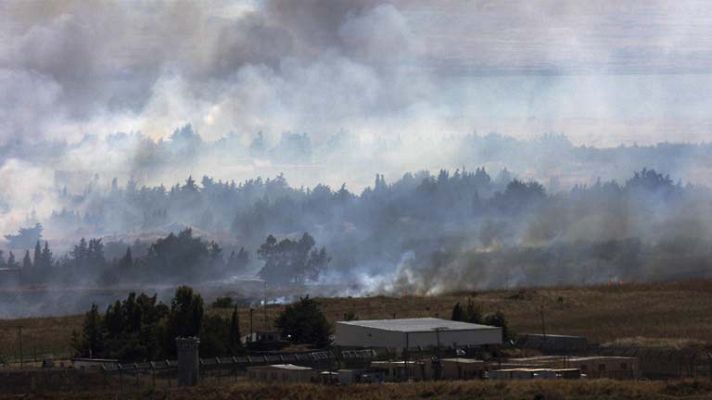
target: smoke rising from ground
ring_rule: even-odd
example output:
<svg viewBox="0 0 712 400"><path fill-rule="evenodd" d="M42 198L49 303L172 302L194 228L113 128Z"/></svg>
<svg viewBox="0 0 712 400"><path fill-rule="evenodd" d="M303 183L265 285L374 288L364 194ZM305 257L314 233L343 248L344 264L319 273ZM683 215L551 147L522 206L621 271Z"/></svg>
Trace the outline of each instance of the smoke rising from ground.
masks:
<svg viewBox="0 0 712 400"><path fill-rule="evenodd" d="M189 177L239 182L282 174L294 190L325 184L335 193L342 184L359 196L378 173L397 183L407 172L486 168L493 177L505 167L524 180L535 179L544 184L552 202L578 184L594 185L598 178L623 183L645 166L692 184L710 186L710 145L702 144L709 138L712 82L709 20L712 8L704 1L654 1L567 3L555 1L420 1L276 0L232 2L217 0L194 3L67 2L4 2L0 8L0 232L8 234L42 221L45 235L57 249L66 250L81 237L158 237L180 226L194 226L213 238L256 245L265 233L290 234L305 228L335 253L346 254L346 247L326 239L342 231L367 235L374 226L356 227L346 218L337 230L312 221L273 223L274 232L237 232L233 221L252 212L259 198L246 196L236 205L225 200L193 210L162 204L167 220L143 225L149 219L137 205L116 194L131 187L169 188ZM453 286L445 278L460 278L465 265L521 264L515 256L478 238L508 236L511 244L539 247L537 232L551 230L546 221L526 221L525 233L495 219L453 228L449 219L437 214L430 227L443 235L417 251L413 243L393 245L379 259L343 262L359 270L384 273L354 273L352 279L369 287L423 286L418 282L433 281L433 289ZM629 238L592 216L561 238L593 242ZM519 271L492 283L493 272L465 276L489 286L552 281L543 270L537 276ZM573 250L550 245L556 240L547 237L543 258L578 264L564 255ZM641 252L658 241L645 236L661 227L643 224L630 231L630 238L641 238ZM287 194L298 203L304 199L286 189L265 200L269 205ZM502 181L479 195L486 199L507 189ZM665 208L666 221L688 221L688 217ZM616 273L601 273L599 281L618 277ZM546 209L556 221L561 208ZM580 253L595 251L581 244ZM706 199L696 192L686 198ZM535 257L522 249L521 258Z"/></svg>

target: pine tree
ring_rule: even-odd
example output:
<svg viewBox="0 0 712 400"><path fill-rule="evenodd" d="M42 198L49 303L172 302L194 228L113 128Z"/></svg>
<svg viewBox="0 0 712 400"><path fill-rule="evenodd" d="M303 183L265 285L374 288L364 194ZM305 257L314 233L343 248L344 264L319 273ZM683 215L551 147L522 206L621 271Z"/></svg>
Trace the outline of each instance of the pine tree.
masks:
<svg viewBox="0 0 712 400"><path fill-rule="evenodd" d="M232 314L230 323L229 342L229 346L230 350L234 353L241 348L241 337L239 323L239 314L237 306L235 306Z"/></svg>
<svg viewBox="0 0 712 400"><path fill-rule="evenodd" d="M463 310L459 302L457 302L453 308L451 316L451 320L456 321L464 321L464 315Z"/></svg>
<svg viewBox="0 0 712 400"><path fill-rule="evenodd" d="M81 336L75 334L73 338L75 350L81 355L91 357L101 356L104 348L104 335L102 318L96 305L92 304L90 311L85 314L83 328Z"/></svg>
<svg viewBox="0 0 712 400"><path fill-rule="evenodd" d="M106 264L104 253L104 246L101 239L91 239L88 245L87 258L87 262L90 268L98 268Z"/></svg>
<svg viewBox="0 0 712 400"><path fill-rule="evenodd" d="M53 261L53 255L50 249L49 248L48 243L49 242L45 241L45 245L41 253L41 264L42 268L47 269L52 267Z"/></svg>
<svg viewBox="0 0 712 400"><path fill-rule="evenodd" d="M81 237L79 244L74 246L74 249L70 253L73 262L75 267L80 269L85 267L87 263L88 253L87 243L85 239Z"/></svg>
<svg viewBox="0 0 712 400"><path fill-rule="evenodd" d="M288 305L278 317L275 324L283 337L288 337L293 343L302 344L311 344L321 348L328 345L330 341L329 337L332 331L331 326L322 311L319 303L307 295L294 304Z"/></svg>
<svg viewBox="0 0 712 400"><path fill-rule="evenodd" d="M33 266L38 268L41 264L41 257L42 259L41 250L41 245L39 239L36 243L34 250Z"/></svg>
<svg viewBox="0 0 712 400"><path fill-rule="evenodd" d="M119 267L122 268L129 268L134 265L133 264L133 260L131 250L130 246L129 248L128 246L125 255L120 259L119 263Z"/></svg>
<svg viewBox="0 0 712 400"><path fill-rule="evenodd" d="M25 257L24 255L22 267L25 270L29 270L33 267L32 262L30 255L29 250L26 250Z"/></svg>
<svg viewBox="0 0 712 400"><path fill-rule="evenodd" d="M467 307L465 313L465 321L472 323L482 323L482 315L480 309L473 303L472 299L468 299Z"/></svg>
<svg viewBox="0 0 712 400"><path fill-rule="evenodd" d="M500 311L496 311L498 312L488 314L483 317L483 324L487 325L499 327L502 329L502 335L504 340L512 339L512 334L509 330L507 321L505 315Z"/></svg>
<svg viewBox="0 0 712 400"><path fill-rule="evenodd" d="M7 262L7 267L10 268L19 268L19 264L18 264L12 251L10 251L9 254Z"/></svg>

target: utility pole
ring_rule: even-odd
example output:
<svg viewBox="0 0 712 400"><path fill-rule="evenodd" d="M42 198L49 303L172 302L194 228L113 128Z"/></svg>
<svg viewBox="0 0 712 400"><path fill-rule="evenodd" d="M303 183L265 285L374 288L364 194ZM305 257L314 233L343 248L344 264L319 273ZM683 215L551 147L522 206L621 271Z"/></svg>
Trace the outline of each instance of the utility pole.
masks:
<svg viewBox="0 0 712 400"><path fill-rule="evenodd" d="M22 335L22 331L23 327L18 325L19 350L20 354L20 367L23 368L24 364L23 344Z"/></svg>
<svg viewBox="0 0 712 400"><path fill-rule="evenodd" d="M433 378L438 381L441 377L442 371L440 344L440 331L448 329L445 327L437 327L434 328L436 335L436 342L437 346L436 355L433 361L433 372L434 374Z"/></svg>
<svg viewBox="0 0 712 400"><path fill-rule="evenodd" d="M253 328L253 324L254 308L250 307L249 311L250 321L250 335L248 338L248 342L252 344L254 332Z"/></svg>
<svg viewBox="0 0 712 400"><path fill-rule="evenodd" d="M267 282L268 281L264 280L264 304L263 302L264 308L264 327L265 331L269 331L270 330L268 324L267 319Z"/></svg>
<svg viewBox="0 0 712 400"><path fill-rule="evenodd" d="M440 332L449 329L446 327L435 327L434 330L436 334L436 342L437 348L436 346L437 352L437 357L440 358L441 356L441 351L440 336Z"/></svg>
<svg viewBox="0 0 712 400"><path fill-rule="evenodd" d="M403 357L404 355L404 366L406 373L406 381L410 381L409 357L409 333L407 330L405 333L405 347Z"/></svg>

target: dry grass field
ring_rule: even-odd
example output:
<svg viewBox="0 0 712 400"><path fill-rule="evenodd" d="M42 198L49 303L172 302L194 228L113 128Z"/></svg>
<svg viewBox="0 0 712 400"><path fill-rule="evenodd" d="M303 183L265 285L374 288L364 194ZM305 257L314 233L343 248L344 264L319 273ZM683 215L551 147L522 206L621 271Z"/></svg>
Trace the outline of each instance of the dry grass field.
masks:
<svg viewBox="0 0 712 400"><path fill-rule="evenodd" d="M698 280L685 282L649 284L624 284L587 287L544 288L490 291L477 293L459 293L428 297L413 296L395 297L378 296L359 298L325 298L320 300L329 319L333 321L342 319L345 313L353 312L361 319L424 316L437 316L448 318L455 302L465 303L471 298L484 312L503 311L507 317L511 328L516 332L540 332L542 328L542 310L547 333L583 335L595 342L632 341L654 344L678 344L699 343L712 344L712 280ZM82 316L0 320L0 356L11 357L18 352L19 344L17 326L23 326L23 345L25 354L54 352L59 355L68 353L72 331L81 329ZM254 312L254 329L263 329L268 326L283 306L268 306L266 325L262 308ZM249 332L249 310L241 308L241 327L243 334ZM210 310L214 312L229 314L231 310Z"/></svg>
<svg viewBox="0 0 712 400"><path fill-rule="evenodd" d="M283 385L270 385L247 383L227 385L207 385L186 389L160 389L125 392L103 391L60 393L48 393L38 392L17 396L0 394L0 399L54 399L58 400L107 398L116 399L208 400L247 400L270 399L311 400L385 400L434 399L451 400L458 399L513 400L531 399L536 400L570 400L663 399L670 400L674 399L695 400L712 399L712 381L636 381L584 380L580 381L523 381L501 382L479 381L429 382L371 385L331 386L303 384Z"/></svg>

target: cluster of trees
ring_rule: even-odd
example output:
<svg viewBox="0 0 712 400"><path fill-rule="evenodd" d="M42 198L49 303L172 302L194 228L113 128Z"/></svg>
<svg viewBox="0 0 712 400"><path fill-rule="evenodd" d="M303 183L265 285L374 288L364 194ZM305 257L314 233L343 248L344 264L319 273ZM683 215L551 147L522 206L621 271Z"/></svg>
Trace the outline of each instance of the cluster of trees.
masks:
<svg viewBox="0 0 712 400"><path fill-rule="evenodd" d="M172 233L153 242L140 257L133 257L132 247L128 246L122 256L109 260L105 253L105 246L102 239L81 240L63 257L55 257L47 242L36 242L33 258L28 249L21 263L16 260L14 254L10 252L7 262L0 250L0 267L21 269L21 283L45 283L49 282L75 284L79 282L110 285L119 282L176 282L214 280L244 272L250 260L249 252L242 247L225 257L222 249L217 243L194 236L190 228L176 234ZM330 259L324 248L316 249L314 238L305 232L299 240L284 239L278 242L271 234L257 252L264 265L258 274L270 283L301 283L309 279L316 279L326 267Z"/></svg>
<svg viewBox="0 0 712 400"><path fill-rule="evenodd" d="M77 225L100 232L136 232L172 224L193 226L208 232L232 231L232 239L220 244L236 251L227 257L220 245L194 237L189 230L167 236L152 244L139 257L136 251L121 255L118 269L110 256L103 264L99 257L92 271L107 269L103 281L217 279L250 263L262 278L278 283L303 282L322 277L326 264L331 265L328 276L340 282L397 272L393 287L405 284L427 291L435 284L440 287L476 288L523 284L545 284L599 283L612 280L635 280L650 276L661 279L704 275L712 271L712 238L707 227L712 223L712 190L683 184L651 169L643 169L621 184L613 181L574 186L569 190L549 194L541 183L518 179L505 169L493 177L483 167L470 171L407 174L390 184L379 174L372 186L355 195L343 186L336 191L323 184L310 189L289 187L283 176L265 180L258 178L237 184L204 177L199 184L193 178L171 188L114 185L107 193L96 188L84 197L67 195L65 215L80 216L67 227ZM685 264L675 270L663 267L673 257ZM293 232L311 232L315 237L294 239ZM72 254L65 258L72 265L85 265ZM256 250L253 258L235 244ZM315 241L329 249L329 254L314 245Z"/></svg>
<svg viewBox="0 0 712 400"><path fill-rule="evenodd" d="M9 251L7 261L4 257L4 252L0 249L0 268L21 269L25 272L24 278L30 281L35 281L44 277L50 272L54 264L54 257L52 252L49 247L49 243L45 241L43 247L39 240L35 243L34 252L34 257L31 257L30 250L26 250L23 258L21 262L17 260L13 251Z"/></svg>
<svg viewBox="0 0 712 400"><path fill-rule="evenodd" d="M288 238L279 241L272 235L268 236L265 243L261 245L257 252L259 256L265 263L259 274L261 278L271 282L280 283L301 282L318 279L319 275L326 267L330 259L324 247L320 249L315 248L315 241L308 233L304 233L300 239L295 241Z"/></svg>
<svg viewBox="0 0 712 400"><path fill-rule="evenodd" d="M178 288L169 305L158 302L156 296L131 293L124 301L117 301L108 307L103 316L95 304L85 315L82 332L74 332L73 346L79 356L101 358L113 358L130 361L167 359L176 357L175 337L197 336L201 338L200 349L201 355L207 357L242 353L243 349L240 341L239 314L236 306L229 320L218 315L206 314L202 297L186 285Z"/></svg>
<svg viewBox="0 0 712 400"><path fill-rule="evenodd" d="M380 228L379 222L412 217L420 223L457 221L463 218L489 217L507 217L509 212L520 212L553 200L539 182L518 180L505 168L494 178L481 167L474 171L458 170L453 173L442 169L436 176L425 171L414 174L408 173L389 186L382 175L378 175L372 187L367 188L359 195L352 193L343 186L335 191L325 185L318 185L312 189L291 188L282 175L269 179L256 178L241 183L216 181L207 176L202 178L200 185L190 176L185 182L167 189L163 186L138 188L135 182L129 182L125 189L114 185L109 192L100 192L95 187L87 199L80 196L66 196L64 209L54 213L50 222L59 227L84 227L101 235L105 233L122 232L128 233L161 228L171 224L182 224L210 232L230 231L250 242L274 232L317 231L318 225L329 226L347 222L359 227ZM612 181L591 187L577 186L572 191L572 197L580 197L583 191L595 191L603 186L624 196L640 188L651 192L673 192L682 189L666 176L644 169L623 185Z"/></svg>
<svg viewBox="0 0 712 400"><path fill-rule="evenodd" d="M278 317L276 322L276 326L279 330L282 337L287 338L290 342L298 344L309 344L318 347L322 347L327 346L330 342L330 336L332 332L332 328L322 311L318 302L307 295L294 304L288 305L285 309Z"/></svg>
<svg viewBox="0 0 712 400"><path fill-rule="evenodd" d="M188 286L180 286L168 305L158 301L156 296L129 294L125 300L115 302L102 314L96 304L85 314L82 331L73 333L72 344L78 356L100 358L112 358L127 361L170 359L176 356L175 337L200 337L200 357L210 357L243 354L246 350L241 342L240 324L238 308L234 306L230 319L207 311L201 296ZM294 344L306 344L318 347L329 346L332 329L317 301L306 296L295 303L288 305L278 317L275 324L283 338ZM228 302L224 297L216 305L221 306Z"/></svg>
<svg viewBox="0 0 712 400"><path fill-rule="evenodd" d="M514 337L513 333L509 328L505 315L500 311L489 313L483 313L479 306L470 298L464 308L458 301L453 307L451 315L451 320L500 327L502 330L503 340L508 340Z"/></svg>
<svg viewBox="0 0 712 400"><path fill-rule="evenodd" d="M8 242L10 248L28 248L32 246L37 241L41 240L43 228L41 224L37 223L34 226L25 228L20 228L17 234L11 234L5 235L5 238Z"/></svg>

